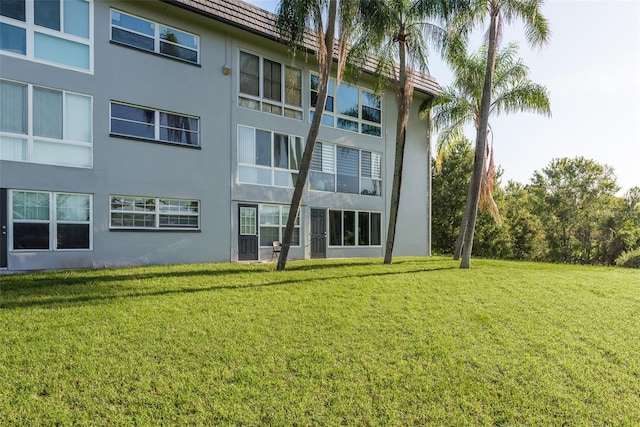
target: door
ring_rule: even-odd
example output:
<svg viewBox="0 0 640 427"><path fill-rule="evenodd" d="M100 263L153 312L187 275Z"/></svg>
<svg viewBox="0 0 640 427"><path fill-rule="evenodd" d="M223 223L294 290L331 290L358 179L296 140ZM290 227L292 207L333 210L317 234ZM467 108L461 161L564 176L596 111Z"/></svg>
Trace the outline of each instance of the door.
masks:
<svg viewBox="0 0 640 427"><path fill-rule="evenodd" d="M326 235L327 237L326 228L326 209L311 209L311 258L326 258Z"/></svg>
<svg viewBox="0 0 640 427"><path fill-rule="evenodd" d="M239 205L239 225L238 248L238 260L258 260L258 240L257 217L257 205Z"/></svg>
<svg viewBox="0 0 640 427"><path fill-rule="evenodd" d="M7 263L8 235L8 207L7 196L8 194L7 189L2 188L4 189L0 189L0 268L7 268L8 264Z"/></svg>

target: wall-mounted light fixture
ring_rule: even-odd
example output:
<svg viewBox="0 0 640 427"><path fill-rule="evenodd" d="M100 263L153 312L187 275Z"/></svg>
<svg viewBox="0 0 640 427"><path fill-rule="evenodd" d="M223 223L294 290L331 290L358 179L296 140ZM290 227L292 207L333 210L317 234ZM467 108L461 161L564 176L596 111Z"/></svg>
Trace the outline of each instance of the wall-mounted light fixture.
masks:
<svg viewBox="0 0 640 427"><path fill-rule="evenodd" d="M223 74L226 75L230 75L231 71L231 68L230 67L225 65L222 70Z"/></svg>

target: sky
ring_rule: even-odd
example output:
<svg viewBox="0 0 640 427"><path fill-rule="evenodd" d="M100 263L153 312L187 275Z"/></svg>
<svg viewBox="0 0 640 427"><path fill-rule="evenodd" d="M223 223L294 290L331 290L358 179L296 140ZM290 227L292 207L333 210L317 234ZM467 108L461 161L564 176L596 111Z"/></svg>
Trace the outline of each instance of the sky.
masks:
<svg viewBox="0 0 640 427"><path fill-rule="evenodd" d="M548 20L552 31L549 44L541 49L528 47L523 35L521 23L517 22L504 28L503 44L514 41L520 45L520 56L529 68L531 81L546 86L550 94L552 118L526 113L491 118L490 122L494 135L495 161L504 170L503 183L512 180L525 184L529 183L535 171L542 171L554 158L583 156L614 168L621 194L632 187L640 185L640 0L545 0L541 11ZM442 87L451 84L453 77L449 67L434 54L430 60L429 70ZM278 0L252 0L248 2L274 13ZM476 50L482 42L481 30L471 39L470 48ZM472 142L476 138L472 128L466 134Z"/></svg>

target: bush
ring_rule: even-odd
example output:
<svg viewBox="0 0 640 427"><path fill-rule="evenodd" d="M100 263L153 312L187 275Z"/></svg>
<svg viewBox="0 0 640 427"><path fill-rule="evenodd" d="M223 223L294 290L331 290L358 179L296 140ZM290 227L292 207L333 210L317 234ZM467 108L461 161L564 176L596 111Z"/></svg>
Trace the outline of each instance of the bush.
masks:
<svg viewBox="0 0 640 427"><path fill-rule="evenodd" d="M616 260L616 265L623 267L632 268L640 268L640 248L625 252L619 256Z"/></svg>

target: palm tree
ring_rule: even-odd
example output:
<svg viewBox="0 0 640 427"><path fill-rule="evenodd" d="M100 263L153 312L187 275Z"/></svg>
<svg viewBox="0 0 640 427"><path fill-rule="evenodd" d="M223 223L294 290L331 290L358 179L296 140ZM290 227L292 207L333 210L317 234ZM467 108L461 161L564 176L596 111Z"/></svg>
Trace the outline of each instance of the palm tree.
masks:
<svg viewBox="0 0 640 427"><path fill-rule="evenodd" d="M543 0L472 0L469 8L462 11L456 18L455 26L461 35L466 35L476 23L482 24L489 17L487 56L483 87L480 105L480 118L476 136L476 142L473 174L470 184L469 197L463 218L466 218L462 257L460 268L470 268L471 253L479 200L481 183L484 167L489 114L490 114L492 89L497 51L503 22L509 23L518 19L524 22L526 40L533 46L541 46L547 43L550 33L547 20L542 14L540 10Z"/></svg>
<svg viewBox="0 0 640 427"><path fill-rule="evenodd" d="M443 88L443 92L432 101L430 111L434 128L440 131L437 143L436 167L449 144L458 140L466 123L472 122L478 133L481 117L482 83L484 79L488 49L485 44L480 50L469 55L461 55L454 58L450 58L455 75L453 85ZM529 69L518 56L518 44L511 43L496 53L489 116L522 112L531 112L547 116L551 115L549 96L546 88L530 81L528 74ZM478 201L480 209L488 210L499 222L499 215L491 193L493 166L493 144L487 144L484 153L480 195ZM454 259L459 259L468 219L463 216L462 223L456 245ZM468 196L467 203L473 198ZM469 211L468 205L465 214Z"/></svg>
<svg viewBox="0 0 640 427"><path fill-rule="evenodd" d="M445 31L438 25L457 4L463 5L462 1L432 0L360 0L359 37L352 48L350 54L353 63L362 64L371 59L367 57L369 52L377 52L374 80L374 89L377 94L382 94L390 78L394 83L398 113L397 117L395 158L388 228L385 249L384 264L392 263L392 258L401 188L407 125L412 99L413 87L413 72L427 72L428 42L433 42L436 48L444 48L447 39Z"/></svg>
<svg viewBox="0 0 640 427"><path fill-rule="evenodd" d="M281 253L278 260L277 271L285 268L294 228L295 221L298 215L304 188L307 180L314 148L320 128L322 114L318 113L324 111L327 97L328 85L334 58L334 46L337 41L338 53L337 80L340 81L345 64L348 44L353 28L353 22L355 18L357 2L353 0L282 0L278 7L276 23L280 36L288 45L292 52L305 48L304 43L315 35L316 45L315 53L318 63L318 95L316 108L307 138L289 211L286 228L283 237ZM340 40L336 40L336 30L340 36Z"/></svg>

